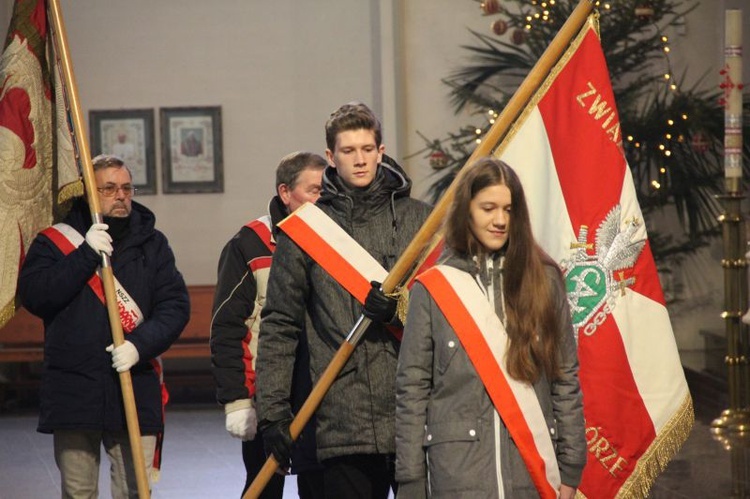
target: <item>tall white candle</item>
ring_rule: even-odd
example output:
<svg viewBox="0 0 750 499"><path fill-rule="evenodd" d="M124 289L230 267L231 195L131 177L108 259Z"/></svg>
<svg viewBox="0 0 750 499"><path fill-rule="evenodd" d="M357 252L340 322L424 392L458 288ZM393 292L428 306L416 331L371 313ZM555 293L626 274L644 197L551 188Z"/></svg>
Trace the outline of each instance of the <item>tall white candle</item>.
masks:
<svg viewBox="0 0 750 499"><path fill-rule="evenodd" d="M736 192L740 190L742 175L742 38L742 11L737 9L725 11L725 64L722 87L724 91L725 119L725 137L724 142L725 164L725 179L728 190Z"/></svg>

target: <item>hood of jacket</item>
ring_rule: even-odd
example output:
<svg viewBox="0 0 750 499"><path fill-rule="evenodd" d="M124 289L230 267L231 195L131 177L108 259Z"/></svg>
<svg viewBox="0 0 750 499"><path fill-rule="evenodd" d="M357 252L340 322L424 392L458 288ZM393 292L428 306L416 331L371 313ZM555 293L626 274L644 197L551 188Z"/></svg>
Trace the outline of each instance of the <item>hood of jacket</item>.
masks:
<svg viewBox="0 0 750 499"><path fill-rule="evenodd" d="M484 254L476 256L462 255L456 253L450 248L446 247L441 258L441 263L461 270L471 275L494 306L496 313L503 323L505 319L503 292L503 279L502 274L505 254L504 250L497 251L490 254Z"/></svg>
<svg viewBox="0 0 750 499"><path fill-rule="evenodd" d="M267 212L271 219L272 230L272 239L275 239L279 232L278 224L290 214L286 206L278 195L275 195L269 202L268 208Z"/></svg>
<svg viewBox="0 0 750 499"><path fill-rule="evenodd" d="M504 250L497 251L490 254L485 254L477 256L461 255L457 253L447 246L440 257L440 263L453 267L468 273L476 278L478 277L485 286L490 285L490 279L497 274L502 271L505 253Z"/></svg>
<svg viewBox="0 0 750 499"><path fill-rule="evenodd" d="M412 183L408 176L396 161L384 154L382 162L378 165L376 175L372 183L364 189L353 189L345 185L338 174L336 168L329 166L325 169L323 177L323 192L316 204L323 205L328 205L340 212L349 212L353 222L362 222L388 208L397 199L410 196Z"/></svg>

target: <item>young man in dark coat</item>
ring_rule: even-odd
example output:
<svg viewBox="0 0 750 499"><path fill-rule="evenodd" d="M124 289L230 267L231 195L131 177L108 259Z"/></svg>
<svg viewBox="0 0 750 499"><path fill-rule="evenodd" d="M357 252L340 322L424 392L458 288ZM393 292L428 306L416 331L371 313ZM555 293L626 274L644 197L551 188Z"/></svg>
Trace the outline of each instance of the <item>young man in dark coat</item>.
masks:
<svg viewBox="0 0 750 499"><path fill-rule="evenodd" d="M269 203L268 214L246 224L225 246L220 256L211 327L212 368L217 387L217 401L224 406L227 431L234 437L242 440L242 454L246 472L246 479L243 495L266 461L262 438L256 437L257 421L254 401L258 334L260 327L260 313L265 301L271 258L276 246L275 236L278 223L305 202L314 202L320 197L323 170L326 166L325 159L315 153L297 152L284 156L276 170L276 194ZM295 449L292 471L298 475L298 492L301 499L313 499L322 495L322 477L316 457L313 425L308 425L305 434L304 444ZM306 342L301 342L297 350L297 365L294 370L293 405L295 409L303 403L310 390L309 362ZM283 494L284 476L276 474L264 490L262 499L281 499Z"/></svg>
<svg viewBox="0 0 750 499"><path fill-rule="evenodd" d="M130 171L118 157L102 155L93 159L94 173L104 223L92 223L86 199L77 200L63 223L43 230L32 243L20 274L18 292L24 307L44 320L45 330L44 362L40 392L40 414L38 432L53 433L55 460L60 471L63 497L97 497L100 448L103 443L112 465L112 497L137 497L137 489L118 376L118 372L130 370L147 468L151 469L158 435L163 431L161 369L158 358L178 338L189 318L189 300L186 287L165 236L155 228L154 213L132 200L134 190ZM127 297L118 301L126 340L118 348L113 347L108 316L96 271L101 262L100 253L110 254L118 295Z"/></svg>
<svg viewBox="0 0 750 499"><path fill-rule="evenodd" d="M256 399L261 430L266 447L282 465L288 460L292 445L289 430L292 412L288 394L296 347L305 328L306 314L311 319L314 332L308 335L312 381L321 375L359 316L364 312L373 322L318 408L316 432L319 458L323 464L325 493L328 498L387 497L389 488L395 487L393 460L395 451L394 421L395 409L394 379L400 342L385 324L395 321L396 301L381 292L378 284L372 288L363 305L324 269L326 262L316 262L282 231L278 238L261 325L256 372ZM368 107L360 103L345 104L332 114L326 125L327 156L330 165L324 173L323 192L316 206L386 270L390 270L431 211L429 206L409 197L411 182L396 162L385 162L380 123Z"/></svg>

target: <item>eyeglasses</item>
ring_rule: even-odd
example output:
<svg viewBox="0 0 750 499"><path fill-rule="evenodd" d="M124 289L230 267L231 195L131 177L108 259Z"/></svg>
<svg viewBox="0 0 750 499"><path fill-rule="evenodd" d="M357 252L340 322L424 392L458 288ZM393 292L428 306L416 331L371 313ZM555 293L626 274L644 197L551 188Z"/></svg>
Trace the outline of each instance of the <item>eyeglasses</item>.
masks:
<svg viewBox="0 0 750 499"><path fill-rule="evenodd" d="M136 194L137 191L138 190L131 185L127 185L119 186L110 184L103 187L97 187L97 191L101 193L105 197L112 197L116 195L120 189L126 197L130 197Z"/></svg>

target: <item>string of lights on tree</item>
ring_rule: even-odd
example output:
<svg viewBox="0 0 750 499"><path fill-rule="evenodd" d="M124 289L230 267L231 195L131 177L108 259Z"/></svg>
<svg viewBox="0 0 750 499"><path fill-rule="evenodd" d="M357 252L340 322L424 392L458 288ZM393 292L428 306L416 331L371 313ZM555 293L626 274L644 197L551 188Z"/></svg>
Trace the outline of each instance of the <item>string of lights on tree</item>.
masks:
<svg viewBox="0 0 750 499"><path fill-rule="evenodd" d="M555 0L541 1L533 0L529 2L530 8L523 16L525 23L522 28L517 26L511 33L511 41L520 46L525 40L528 32L534 29L540 23L553 23L554 15ZM668 37L662 33L659 26L653 23L653 27L658 33L664 55L664 64L667 70L662 74L669 91L678 92L678 86L673 75L671 63L669 56L671 49L668 42ZM684 141L684 135L675 135L672 129L676 120L669 117L666 121L669 130L664 133L664 142L657 145L658 150L668 159L672 154L669 145L672 140ZM481 10L484 16L494 16L504 12L499 0L474 0L480 2ZM650 21L655 12L650 3L645 2L636 5L634 11L637 18L644 21ZM496 19L491 24L491 31L498 36L506 35L508 29L508 22L504 19ZM699 134L693 138L695 147L705 150L708 142ZM489 127L493 124L498 115L494 109L487 110ZM596 7L605 12L611 10L611 4L607 2L596 2ZM641 148L641 142L631 134L625 138L636 148ZM475 142L479 144L486 128L475 128L476 137ZM653 178L650 185L655 189L661 189L661 181ZM664 178L667 174L667 162L659 170L659 177ZM682 113L680 119L688 120L687 114Z"/></svg>
<svg viewBox="0 0 750 499"><path fill-rule="evenodd" d="M675 0L619 0L596 2L603 48L610 72L624 138L623 146L632 172L642 210L647 218L650 211L672 206L685 231L683 238L650 230L651 245L658 260L693 250L717 233L720 207L714 196L722 191L722 161L723 116L717 89L700 82L691 88L683 88L684 76L675 75L672 68L669 31L679 34L684 27L685 17L697 4ZM451 98L456 111L467 110L482 119L480 125L467 125L441 139L424 138L426 156L437 178L430 188L433 200L439 197L497 117L516 89L575 7L573 0L473 0L490 20L489 33L472 31L476 44L463 47L471 53L469 63L443 80L451 89Z"/></svg>

